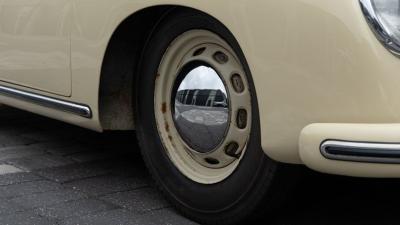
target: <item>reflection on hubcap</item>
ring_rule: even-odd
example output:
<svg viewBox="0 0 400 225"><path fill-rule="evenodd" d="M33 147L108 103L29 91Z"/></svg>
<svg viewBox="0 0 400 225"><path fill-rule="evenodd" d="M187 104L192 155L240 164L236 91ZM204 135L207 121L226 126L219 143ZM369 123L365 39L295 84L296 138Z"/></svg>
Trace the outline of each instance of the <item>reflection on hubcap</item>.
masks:
<svg viewBox="0 0 400 225"><path fill-rule="evenodd" d="M174 107L173 116L175 124L179 133L182 138L190 148L201 153L207 153L215 149L224 139L225 134L228 128L229 114L229 102L227 92L223 82L218 74L212 67L200 62L188 64L181 72L176 82L174 92L173 101Z"/></svg>

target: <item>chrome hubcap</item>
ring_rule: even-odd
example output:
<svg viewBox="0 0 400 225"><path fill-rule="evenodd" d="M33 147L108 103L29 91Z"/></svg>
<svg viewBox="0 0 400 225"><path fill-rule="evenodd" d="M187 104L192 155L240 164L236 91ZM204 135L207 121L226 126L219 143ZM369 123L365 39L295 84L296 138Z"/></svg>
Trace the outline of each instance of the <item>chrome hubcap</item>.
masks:
<svg viewBox="0 0 400 225"><path fill-rule="evenodd" d="M192 62L184 67L176 82L175 86L173 104L173 114L175 125L180 135L189 147L198 152L203 153L207 153L213 150L220 145L223 140L229 125L229 102L226 89L224 84L217 72L210 66L202 62Z"/></svg>

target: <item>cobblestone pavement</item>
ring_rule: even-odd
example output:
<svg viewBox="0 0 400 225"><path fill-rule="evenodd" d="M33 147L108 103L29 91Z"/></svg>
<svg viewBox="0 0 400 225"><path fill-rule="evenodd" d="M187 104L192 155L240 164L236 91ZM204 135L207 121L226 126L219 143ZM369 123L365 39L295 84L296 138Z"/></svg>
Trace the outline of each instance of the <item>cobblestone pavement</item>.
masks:
<svg viewBox="0 0 400 225"><path fill-rule="evenodd" d="M180 224L185 225L194 223L178 215L153 187L151 180L140 157L134 134L130 132L117 132L101 134L0 105L0 224L24 224L31 225L54 224L66 225L81 224L105 225L124 224Z"/></svg>
<svg viewBox="0 0 400 225"><path fill-rule="evenodd" d="M154 224L189 225L194 223L177 214L154 188L139 153L134 134L130 132L115 132L101 134L0 105L0 225L11 224L41 225L46 224L73 225L78 224L109 225L126 224L141 225ZM253 224L292 225L301 224L398 224L398 208L400 184L397 180L378 180L347 178L323 175L307 171L298 186L282 207L275 214L265 215L265 221L257 220Z"/></svg>

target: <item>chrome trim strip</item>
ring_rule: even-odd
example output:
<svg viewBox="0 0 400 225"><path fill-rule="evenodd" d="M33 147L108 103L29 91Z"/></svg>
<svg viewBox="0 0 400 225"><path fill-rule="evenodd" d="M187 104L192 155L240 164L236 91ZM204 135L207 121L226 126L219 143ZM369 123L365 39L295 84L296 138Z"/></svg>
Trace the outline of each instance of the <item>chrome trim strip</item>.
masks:
<svg viewBox="0 0 400 225"><path fill-rule="evenodd" d="M0 94L6 96L21 100L54 109L74 114L87 118L92 118L92 113L90 107L85 105L75 103L57 99L25 91L19 90L13 88L7 87L0 85Z"/></svg>
<svg viewBox="0 0 400 225"><path fill-rule="evenodd" d="M379 143L357 142L344 141L332 140L327 140L322 143L320 147L321 154L328 159L346 161L360 162L379 163L396 164L400 163L400 144L392 143Z"/></svg>
<svg viewBox="0 0 400 225"><path fill-rule="evenodd" d="M389 31L386 30L379 21L379 19L374 10L371 0L359 0L361 5L362 11L371 29L372 29L376 36L379 41L391 52L395 55L400 57L400 45L393 41L392 34L388 33Z"/></svg>

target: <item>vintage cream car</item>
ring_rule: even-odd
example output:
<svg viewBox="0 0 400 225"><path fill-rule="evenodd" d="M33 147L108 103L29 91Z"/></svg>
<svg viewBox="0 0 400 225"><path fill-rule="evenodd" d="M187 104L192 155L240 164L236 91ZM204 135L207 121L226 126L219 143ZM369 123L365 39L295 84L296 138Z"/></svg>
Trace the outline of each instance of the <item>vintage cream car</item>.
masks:
<svg viewBox="0 0 400 225"><path fill-rule="evenodd" d="M400 177L400 0L201 0L1 0L0 6L0 102L5 104L101 132L105 130L136 130L144 159L157 184L169 200L188 217L205 224L233 224L248 218L255 212L275 205L275 200L293 180L291 164L303 164L320 172L350 176L371 177Z"/></svg>

